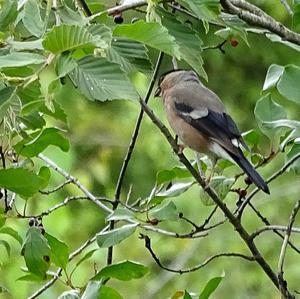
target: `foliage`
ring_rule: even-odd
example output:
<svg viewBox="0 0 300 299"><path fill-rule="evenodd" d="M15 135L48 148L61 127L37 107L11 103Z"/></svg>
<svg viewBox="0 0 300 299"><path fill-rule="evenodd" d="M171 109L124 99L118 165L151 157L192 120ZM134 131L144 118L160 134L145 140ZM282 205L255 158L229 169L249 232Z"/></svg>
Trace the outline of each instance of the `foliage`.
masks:
<svg viewBox="0 0 300 299"><path fill-rule="evenodd" d="M141 298L141 293L147 298L213 298L261 297L269 297L277 293L264 274L258 274L258 265L226 263L220 257L233 256L252 261L236 234L232 237L232 231L214 199L206 189L201 189L192 172L180 164L163 138L146 118L140 131L138 151L132 146L133 155L127 172L119 177L119 171L138 111L140 98L150 100L156 76L177 65L181 68L193 68L204 82L221 96L242 129L249 130L244 137L251 150L247 157L266 175L277 181L271 184L271 201L261 201L262 211L243 214L242 228L252 233L261 226L266 214L272 223L286 225L299 188L298 184L300 148L299 91L300 74L299 57L300 43L288 37L280 36L272 26L272 18L267 19L270 24L269 31L221 8L222 1L210 0L200 1L181 0L174 3L148 1L146 11L118 11L111 8L115 1L25 1L8 0L0 2L0 189L0 293L16 298L35 297L45 291L45 298ZM210 185L233 214L251 188L241 180L238 168L229 162L220 161ZM293 1L293 17L288 19L281 2L269 4L266 0L262 5L265 11L285 24L292 24L291 30L299 39L300 1ZM272 266L279 256L281 241L271 245L258 240L257 245ZM294 250L285 263L291 270L288 280L290 291L297 288L297 269L293 268ZM183 271L186 264L198 264L210 254L218 261L203 269L206 263L192 271ZM211 164L207 157L201 157L197 165L188 152L193 170L201 165L203 170L210 170ZM165 120L160 103L153 102L154 114ZM164 278L164 270L188 275ZM207 237L206 242L186 241L198 237ZM56 281L59 276L63 284L45 285L52 280ZM243 253L218 255L219 251ZM151 247L150 238L158 249L159 254ZM229 275L217 276L224 268ZM163 64L157 62L163 51ZM35 294L37 282L42 289ZM257 201L267 197L259 194ZM237 223L235 230L242 236ZM107 250L110 256L106 265Z"/></svg>

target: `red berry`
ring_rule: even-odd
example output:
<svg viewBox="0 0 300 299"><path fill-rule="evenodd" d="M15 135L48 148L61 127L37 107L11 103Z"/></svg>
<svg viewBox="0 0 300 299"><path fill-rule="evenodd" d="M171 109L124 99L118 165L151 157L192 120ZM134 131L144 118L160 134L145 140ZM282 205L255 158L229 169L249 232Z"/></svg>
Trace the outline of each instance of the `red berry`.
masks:
<svg viewBox="0 0 300 299"><path fill-rule="evenodd" d="M233 38L231 38L230 41L232 47L237 47L239 43L238 40L237 40Z"/></svg>

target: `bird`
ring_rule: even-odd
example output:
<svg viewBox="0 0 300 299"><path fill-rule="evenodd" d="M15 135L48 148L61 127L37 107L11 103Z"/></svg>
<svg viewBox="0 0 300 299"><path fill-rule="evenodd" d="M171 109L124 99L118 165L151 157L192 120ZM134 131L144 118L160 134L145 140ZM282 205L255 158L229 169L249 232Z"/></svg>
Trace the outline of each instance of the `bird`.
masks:
<svg viewBox="0 0 300 299"><path fill-rule="evenodd" d="M213 173L214 169L217 162L220 158L228 160L239 166L256 186L267 194L270 194L268 185L243 154L242 148L248 149L235 122L227 112L225 107L220 98L211 90L206 87L200 80L197 74L192 70L184 70L178 69L169 71L160 77L155 95L162 97L163 102L168 121L175 134L180 138L184 145L199 153L206 154L212 161L213 167L210 175L207 181L208 185Z"/></svg>

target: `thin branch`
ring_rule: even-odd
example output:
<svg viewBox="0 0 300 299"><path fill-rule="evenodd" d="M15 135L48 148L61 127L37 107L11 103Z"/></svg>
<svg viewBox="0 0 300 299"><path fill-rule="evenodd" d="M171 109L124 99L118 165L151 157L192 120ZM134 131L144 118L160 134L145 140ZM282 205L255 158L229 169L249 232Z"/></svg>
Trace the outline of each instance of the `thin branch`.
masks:
<svg viewBox="0 0 300 299"><path fill-rule="evenodd" d="M5 205L4 213L7 213L10 209L10 207L8 203L8 194L7 189L4 188L3 191L4 189L4 207ZM5 156L3 151L3 147L1 145L0 147L0 153L2 164L3 169L7 168L6 167Z"/></svg>
<svg viewBox="0 0 300 299"><path fill-rule="evenodd" d="M113 210L109 208L100 201L84 186L81 184L79 180L65 171L54 162L47 157L42 154L39 154L38 157L40 159L47 163L49 167L53 169L64 177L68 180L69 180L81 190L88 198L103 210L108 213L112 213L114 211Z"/></svg>
<svg viewBox="0 0 300 299"><path fill-rule="evenodd" d="M262 213L255 208L251 202L250 201L248 205L250 206L250 207L261 220L267 227L272 226L271 224L266 217L262 215ZM288 243L291 248L296 252L299 254L300 254L300 251L289 239ZM281 233L276 229L277 228L273 229L273 232L278 235L281 239L284 239L284 235Z"/></svg>
<svg viewBox="0 0 300 299"><path fill-rule="evenodd" d="M280 176L296 161L300 158L300 153L299 153L296 155L287 162L275 173L266 180L267 183L269 183L276 179L276 178ZM242 203L238 209L237 212L239 218L241 218L242 215L245 208L253 197L261 190L257 188L252 191L252 192Z"/></svg>
<svg viewBox="0 0 300 299"><path fill-rule="evenodd" d="M187 168L196 180L215 203L222 211L247 245L253 256L257 262L261 267L277 288L279 288L277 277L273 271L270 266L262 256L261 254L248 233L242 225L238 218L235 217L232 212L228 209L226 205L218 196L212 188L206 185L205 181L194 168L179 149L179 148L169 131L156 116L146 103L140 99L140 103L143 108L145 112L153 122L160 130L167 140L183 165Z"/></svg>
<svg viewBox="0 0 300 299"><path fill-rule="evenodd" d="M212 261L220 257L237 257L242 258L248 261L255 261L255 258L251 256L247 256L243 254L230 252L231 253L222 253L214 255L206 259L205 261L198 265L188 269L172 269L166 266L164 266L153 250L151 246L151 242L150 238L146 235L140 234L140 238L145 240L145 247L149 252L156 263L159 267L165 270L170 272L182 274L194 272L204 267Z"/></svg>
<svg viewBox="0 0 300 299"><path fill-rule="evenodd" d="M257 237L263 233L269 231L275 231L273 230L287 232L289 230L287 226L277 225L267 225L269 226L265 226L258 229L251 235L252 240L253 239ZM290 231L292 232L290 233L295 233L300 234L300 228L296 227L292 227Z"/></svg>
<svg viewBox="0 0 300 299"><path fill-rule="evenodd" d="M284 273L283 269L286 252L289 239L292 231L296 216L300 208L300 200L298 200L295 205L290 216L285 236L282 245L279 258L278 265L278 274L279 288L283 299L296 298L288 293L287 283L284 279L283 275Z"/></svg>
<svg viewBox="0 0 300 299"><path fill-rule="evenodd" d="M124 159L122 165L119 175L118 180L115 191L115 200L113 206L113 211L117 208L119 203L123 182L126 172L128 166L138 137L144 113L143 109L141 108L134 128L130 143L129 145ZM158 71L162 61L164 55L163 52L160 52L158 57L154 71L151 79L149 85L147 92L144 99L145 102L148 103L151 94L158 74ZM112 263L113 247L108 247L107 263L108 265ZM114 221L110 221L110 229L112 230L114 227Z"/></svg>
<svg viewBox="0 0 300 299"><path fill-rule="evenodd" d="M294 32L289 29L268 15L262 10L246 1L242 0L220 0L221 5L222 5L226 12L236 15L250 25L252 25L269 30L269 31L278 35L283 39L291 42L295 44L300 45L300 34Z"/></svg>
<svg viewBox="0 0 300 299"><path fill-rule="evenodd" d="M294 13L293 12L291 8L286 0L280 0L280 1L285 8L289 15L292 16L293 16Z"/></svg>
<svg viewBox="0 0 300 299"><path fill-rule="evenodd" d="M61 189L65 186L73 182L69 179L70 180L67 180L56 187L50 190L39 190L40 193L44 195L48 195L57 191Z"/></svg>
<svg viewBox="0 0 300 299"><path fill-rule="evenodd" d="M216 45L208 46L202 48L203 51L208 50L215 49L219 49L222 54L225 54L225 50L223 48L224 45L226 44L227 40L225 40L220 43Z"/></svg>

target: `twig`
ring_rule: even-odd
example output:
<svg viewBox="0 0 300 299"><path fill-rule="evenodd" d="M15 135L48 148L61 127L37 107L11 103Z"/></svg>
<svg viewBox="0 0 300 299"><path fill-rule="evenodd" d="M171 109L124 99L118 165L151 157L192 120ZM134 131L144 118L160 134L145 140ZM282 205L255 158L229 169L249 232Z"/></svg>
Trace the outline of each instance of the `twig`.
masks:
<svg viewBox="0 0 300 299"><path fill-rule="evenodd" d="M54 188L50 190L39 190L40 193L44 195L48 195L57 191L61 189L65 186L73 182L70 180L66 180L66 181Z"/></svg>
<svg viewBox="0 0 300 299"><path fill-rule="evenodd" d="M271 182L281 175L296 161L300 158L300 153L299 153L296 155L287 162L275 173L266 180L267 184ZM261 190L257 188L255 189L254 189L250 195L245 199L237 210L237 214L240 219L242 215L245 208L253 197Z"/></svg>
<svg viewBox="0 0 300 299"><path fill-rule="evenodd" d="M293 12L291 8L287 2L286 0L280 0L280 1L285 8L289 15L292 16L293 16L294 13Z"/></svg>
<svg viewBox="0 0 300 299"><path fill-rule="evenodd" d="M300 208L300 200L298 200L295 205L290 216L285 236L282 245L279 258L278 265L278 276L279 288L283 299L295 298L294 296L289 294L287 287L287 283L284 279L283 275L284 273L283 269L286 252L288 243L292 230L295 219L298 212Z"/></svg>
<svg viewBox="0 0 300 299"><path fill-rule="evenodd" d="M205 261L198 265L188 269L172 269L166 266L164 266L153 250L151 246L151 242L150 238L146 235L140 234L140 238L145 240L145 246L158 266L163 269L170 272L177 273L181 274L194 272L204 267L212 261L220 257L237 257L242 258L249 261L255 261L255 258L251 256L247 256L243 254L230 252L231 253L222 253L214 255L206 259Z"/></svg>
<svg viewBox="0 0 300 299"><path fill-rule="evenodd" d="M208 186L206 186L205 181L201 178L199 174L180 151L178 146L175 141L172 137L169 131L156 116L146 103L140 99L140 103L146 113L157 127L158 127L169 143L181 162L190 172L196 180L215 203L222 211L247 245L254 257L257 262L261 267L277 288L279 288L277 277L273 271L270 266L262 256L261 254L248 233L242 225L238 218L235 217L232 212L228 209L226 205L218 196L213 189Z"/></svg>
<svg viewBox="0 0 300 299"><path fill-rule="evenodd" d="M286 232L290 229L286 226L278 225L270 225L262 227L254 232L251 236L253 239L257 237L261 234L268 231L275 231L273 230ZM290 231L293 233L297 233L300 234L300 228L292 227Z"/></svg>
<svg viewBox="0 0 300 299"><path fill-rule="evenodd" d="M130 143L129 145L124 159L122 165L119 175L118 180L115 191L115 200L113 206L113 211L117 208L119 203L123 182L126 172L128 166L138 137L144 113L143 109L141 108L134 128ZM146 94L144 100L147 104L151 94L157 77L158 71L162 61L164 55L163 52L160 52L158 57L154 71ZM107 263L108 265L112 263L113 247L108 247ZM114 221L110 221L110 229L112 230L114 227Z"/></svg>
<svg viewBox="0 0 300 299"><path fill-rule="evenodd" d="M227 40L225 40L220 43L216 45L203 47L202 50L205 51L205 50L218 49L220 50L222 54L225 54L225 50L223 48L224 45L226 44Z"/></svg>
<svg viewBox="0 0 300 299"><path fill-rule="evenodd" d="M76 2L78 3L84 12L87 17L93 16L92 15L92 13L87 4L85 1L86 0L77 0Z"/></svg>
<svg viewBox="0 0 300 299"><path fill-rule="evenodd" d="M84 186L81 184L79 180L65 171L61 168L54 162L47 157L42 154L39 154L38 157L39 158L49 165L49 166L68 180L69 180L81 190L87 197L88 198L103 210L108 213L112 213L114 211L113 210L109 208L100 201Z"/></svg>
<svg viewBox="0 0 300 299"><path fill-rule="evenodd" d="M267 227L273 226L271 224L266 217L262 215L262 213L255 208L251 202L248 203L250 204L248 204L258 217L260 218L263 223L267 225ZM299 254L300 254L300 251L289 239L288 243L291 248L296 252ZM272 230L274 231L273 232L278 235L281 239L284 239L284 235L282 234L276 228Z"/></svg>

